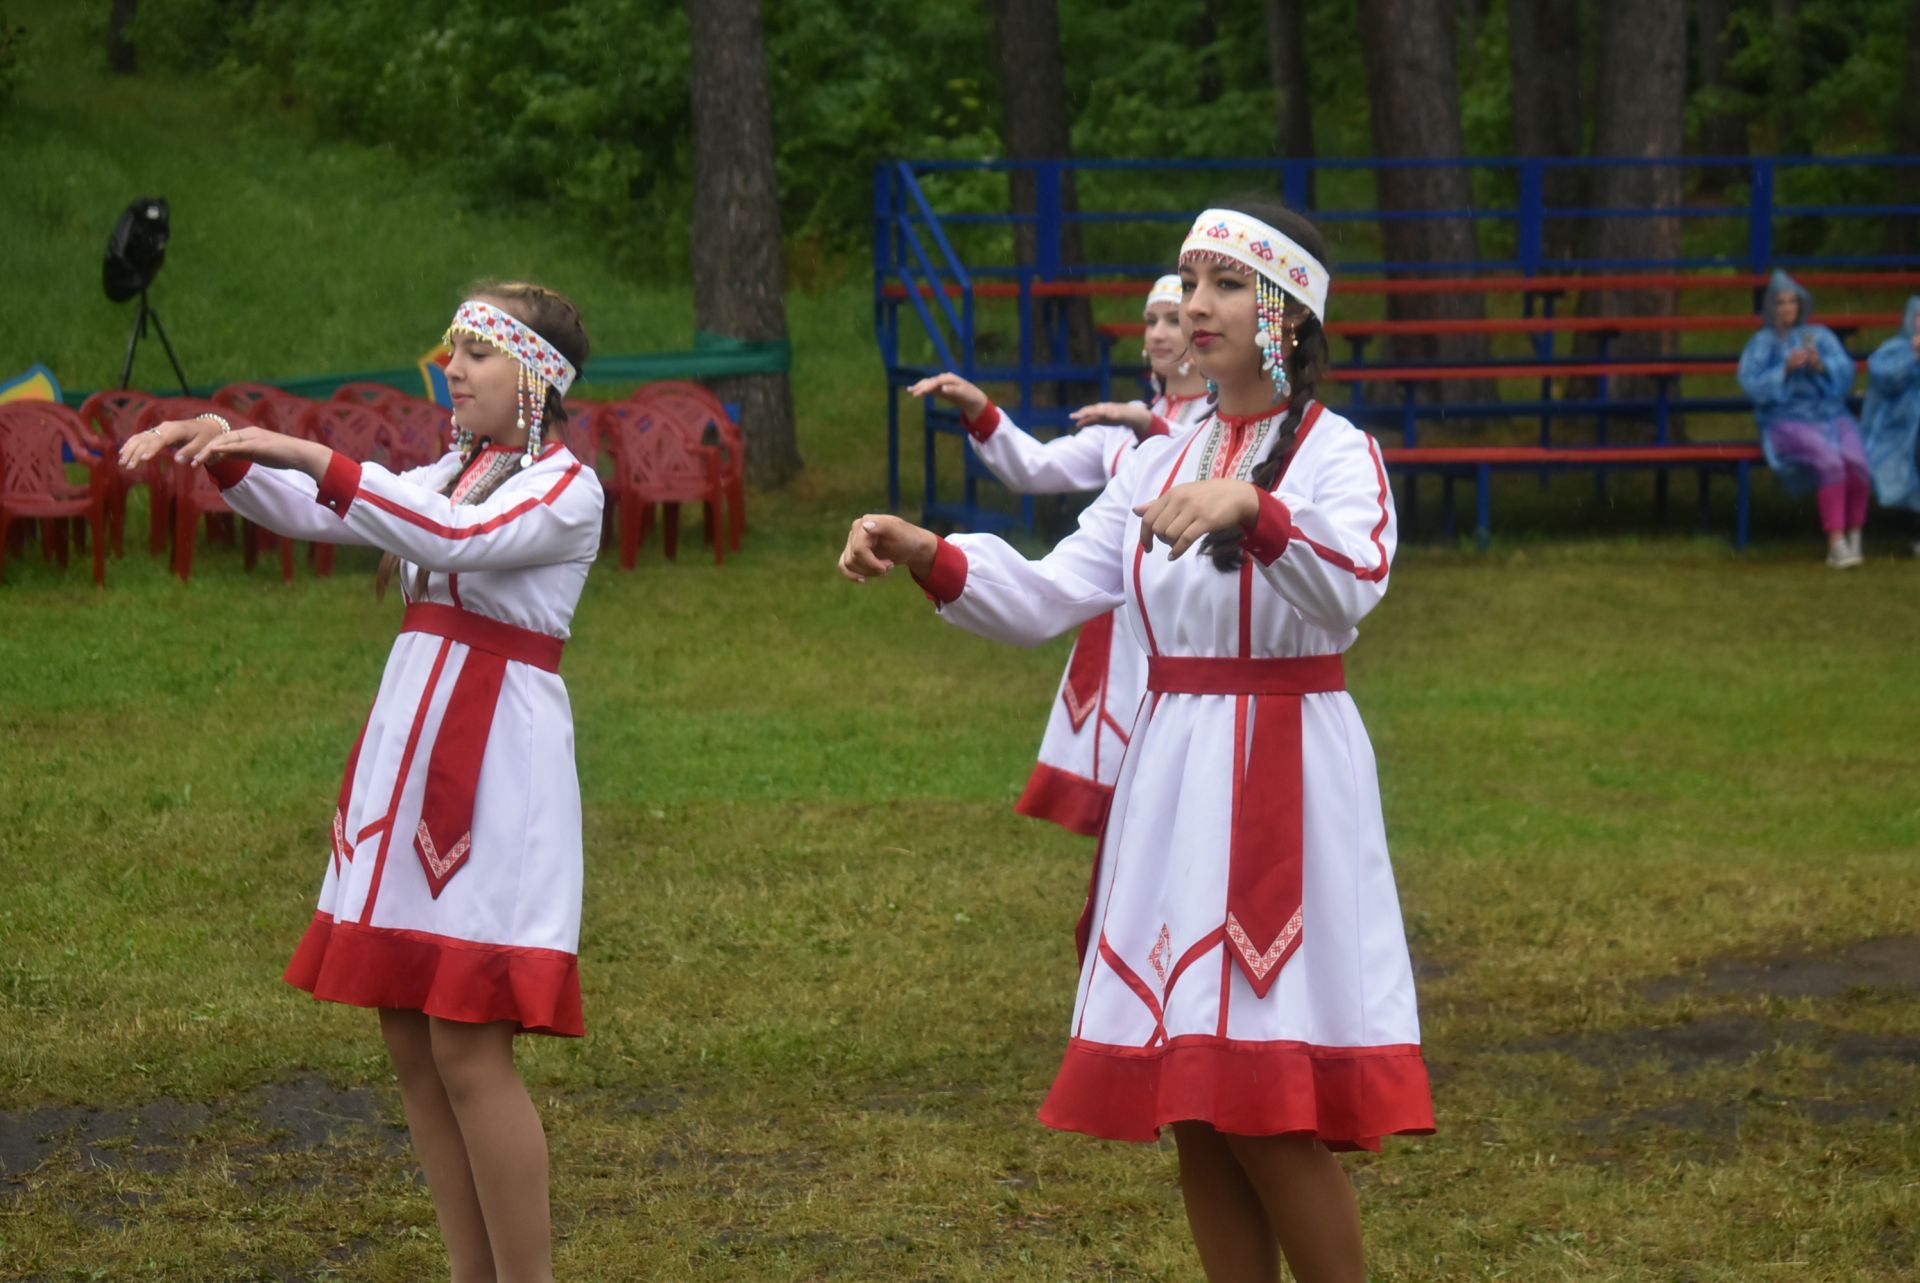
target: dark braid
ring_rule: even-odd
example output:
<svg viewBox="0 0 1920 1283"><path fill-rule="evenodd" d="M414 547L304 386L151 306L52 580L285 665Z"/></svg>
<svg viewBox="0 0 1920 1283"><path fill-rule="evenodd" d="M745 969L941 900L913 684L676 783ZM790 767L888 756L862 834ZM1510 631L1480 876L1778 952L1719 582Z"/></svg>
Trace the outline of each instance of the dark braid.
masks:
<svg viewBox="0 0 1920 1283"><path fill-rule="evenodd" d="M1262 490L1273 491L1293 453L1300 427L1329 361L1326 333L1318 319L1304 311L1298 320L1289 319L1296 341L1286 360L1291 390L1288 410L1281 423L1278 436L1269 455L1254 468L1248 480ZM1202 549L1221 571L1237 571L1244 561L1240 546L1245 533L1237 528L1211 534L1203 541Z"/></svg>

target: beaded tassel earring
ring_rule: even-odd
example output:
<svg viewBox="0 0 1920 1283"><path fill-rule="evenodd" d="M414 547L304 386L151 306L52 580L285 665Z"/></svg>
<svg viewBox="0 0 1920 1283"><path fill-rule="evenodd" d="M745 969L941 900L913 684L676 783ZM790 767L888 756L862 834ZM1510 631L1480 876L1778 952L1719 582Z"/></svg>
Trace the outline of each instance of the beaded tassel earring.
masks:
<svg viewBox="0 0 1920 1283"><path fill-rule="evenodd" d="M519 382L519 404L517 426L526 432L525 450L518 467L525 468L531 465L540 452L544 412L545 386L530 370L522 366Z"/></svg>
<svg viewBox="0 0 1920 1283"><path fill-rule="evenodd" d="M1256 278L1257 322L1256 345L1260 350L1263 371L1271 378L1275 386L1274 403L1279 404L1291 391L1290 379L1286 369L1285 358L1287 354L1286 295L1262 274Z"/></svg>

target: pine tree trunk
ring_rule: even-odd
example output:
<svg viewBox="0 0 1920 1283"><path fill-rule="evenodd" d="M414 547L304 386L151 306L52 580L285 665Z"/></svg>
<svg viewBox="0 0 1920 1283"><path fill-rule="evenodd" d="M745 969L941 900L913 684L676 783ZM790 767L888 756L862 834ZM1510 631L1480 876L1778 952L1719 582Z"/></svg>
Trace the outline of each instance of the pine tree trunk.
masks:
<svg viewBox="0 0 1920 1283"><path fill-rule="evenodd" d="M1594 152L1597 157L1674 158L1683 157L1687 74L1687 15L1685 7L1667 0L1614 0L1605 11ZM1677 216L1617 217L1595 220L1590 227L1590 257L1605 260L1652 260L1677 258L1681 250L1681 221ZM1670 165L1603 168L1596 176L1594 201L1600 207L1678 210L1684 199L1683 171ZM1582 310L1607 315L1671 315L1675 307L1671 290L1634 290L1582 296ZM1613 341L1614 356L1653 359L1673 353L1674 334L1624 334ZM1628 396L1651 395L1651 386L1643 380L1615 380L1615 393ZM1597 271L1646 270L1600 266Z"/></svg>
<svg viewBox="0 0 1920 1283"><path fill-rule="evenodd" d="M1311 160L1316 156L1311 111L1311 90L1305 42L1303 0L1265 0L1270 76L1275 98L1277 150L1285 158ZM1317 174L1308 170L1306 190L1309 210L1316 204Z"/></svg>
<svg viewBox="0 0 1920 1283"><path fill-rule="evenodd" d="M1699 88L1711 91L1729 89L1731 63L1736 49L1736 37L1730 26L1734 0L1694 0L1694 37L1696 49ZM1736 112L1712 109L1701 122L1696 150L1711 156L1746 156L1749 152L1747 122ZM1716 192L1745 179L1744 169L1714 166L1702 173L1703 185Z"/></svg>
<svg viewBox="0 0 1920 1283"><path fill-rule="evenodd" d="M1370 103L1375 156L1382 158L1413 157L1458 158L1465 152L1447 6L1416 0L1360 0L1361 36ZM1478 259L1477 235L1471 218L1385 220L1380 231L1386 258L1393 261L1440 264ZM1437 168L1384 168L1378 171L1379 204L1384 211L1472 208L1471 176L1465 169ZM1479 318L1485 315L1482 295L1466 294L1389 295L1389 315L1395 319ZM1484 359L1489 347L1480 336L1396 336L1394 351L1397 359L1453 362ZM1473 380L1439 384L1442 400L1467 400L1491 396L1491 388Z"/></svg>
<svg viewBox="0 0 1920 1283"><path fill-rule="evenodd" d="M740 340L781 341L787 340L780 211L760 0L687 0L694 68L691 83L694 188L692 266L696 326L702 332ZM783 373L712 379L711 388L721 399L741 404L748 479L758 486L777 488L801 470L789 378Z"/></svg>
<svg viewBox="0 0 1920 1283"><path fill-rule="evenodd" d="M1073 152L1056 0L994 0L993 12L997 44L1005 149L1009 160L1070 160ZM1097 358L1098 345L1090 298L1059 300L1051 305L1066 308L1068 331L1068 359L1090 366ZM1014 213L1032 216L1038 208L1039 181L1034 169L1012 170L1010 184ZM1041 262L1037 225L1027 222L1016 225L1016 260L1023 266ZM1078 222L1061 223L1058 258L1063 267L1084 261ZM1077 188L1071 169L1061 172L1060 205L1063 215L1078 211ZM1075 385L1046 390L1061 403L1092 399L1097 385Z"/></svg>
<svg viewBox="0 0 1920 1283"><path fill-rule="evenodd" d="M1908 91L1897 96L1889 150L1910 158L1920 157L1920 94L1916 94L1915 87L1920 85L1920 0L1910 0L1909 39L1905 80ZM1886 238L1889 253L1910 255L1920 250L1920 221L1910 216L1888 219ZM1907 164L1894 168L1892 199L1901 204L1920 205L1920 165Z"/></svg>
<svg viewBox="0 0 1920 1283"><path fill-rule="evenodd" d="M1515 153L1523 157L1576 158L1585 155L1580 0L1517 0L1508 6ZM1581 168L1551 166L1543 171L1544 202L1547 210L1582 207L1589 177ZM1579 225L1575 220L1548 218L1543 227L1543 255L1549 264L1563 264L1579 256Z"/></svg>
<svg viewBox="0 0 1920 1283"><path fill-rule="evenodd" d="M137 69L137 50L129 38L129 30L137 11L139 0L112 0L107 27L107 51L110 70L117 74L133 74Z"/></svg>

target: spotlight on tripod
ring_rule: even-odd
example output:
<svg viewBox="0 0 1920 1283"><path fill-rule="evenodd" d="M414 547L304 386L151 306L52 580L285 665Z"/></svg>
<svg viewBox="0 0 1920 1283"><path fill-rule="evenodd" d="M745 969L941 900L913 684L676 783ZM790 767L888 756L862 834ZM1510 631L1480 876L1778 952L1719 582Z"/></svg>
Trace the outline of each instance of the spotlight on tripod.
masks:
<svg viewBox="0 0 1920 1283"><path fill-rule="evenodd" d="M123 302L138 297L139 303L130 334L120 387L128 387L139 340L146 336L149 321L160 338L184 396L190 394L186 378L157 312L148 301L148 288L164 262L169 233L169 206L165 198L143 197L134 201L122 214L108 241L103 267L103 287L110 301Z"/></svg>

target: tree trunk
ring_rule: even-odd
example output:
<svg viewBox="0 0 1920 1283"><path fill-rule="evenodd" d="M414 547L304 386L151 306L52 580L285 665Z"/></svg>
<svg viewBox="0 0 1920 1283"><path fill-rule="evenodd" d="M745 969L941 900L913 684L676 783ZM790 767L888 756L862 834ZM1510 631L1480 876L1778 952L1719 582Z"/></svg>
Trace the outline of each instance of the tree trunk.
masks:
<svg viewBox="0 0 1920 1283"><path fill-rule="evenodd" d="M116 74L133 74L137 68L137 50L129 39L128 30L136 14L139 0L112 0L107 27L107 51L110 70Z"/></svg>
<svg viewBox="0 0 1920 1283"><path fill-rule="evenodd" d="M1005 148L1008 159L1017 161L1070 160L1073 152L1056 0L994 0L993 13L997 45ZM1069 351L1056 355L1090 367L1097 359L1098 345L1090 298L1052 300L1048 307L1066 310ZM1016 224L1016 255L1020 265L1047 268L1056 246L1040 244L1040 228L1033 222ZM1040 179L1034 168L1012 170L1010 182L1014 213L1033 216L1040 206ZM1062 220L1058 231L1057 266L1062 268L1084 261L1079 223ZM1059 171L1059 208L1063 215L1077 212L1077 189L1071 169ZM1097 384L1060 386L1054 395L1074 403L1096 395Z"/></svg>
<svg viewBox="0 0 1920 1283"><path fill-rule="evenodd" d="M687 0L694 70L691 80L694 190L692 260L696 328L705 333L749 341L787 340L780 211L760 0ZM758 486L778 487L800 471L789 377L783 373L712 379L715 395L741 404L748 479Z"/></svg>
<svg viewBox="0 0 1920 1283"><path fill-rule="evenodd" d="M1896 96L1896 112L1888 150L1910 158L1920 157L1920 97L1913 88L1920 85L1920 0L1910 0L1909 37L1905 83L1909 91ZM1920 250L1920 232L1913 217L1896 217L1888 220L1886 239L1889 253L1910 255ZM1920 165L1910 163L1894 168L1892 200L1909 205L1920 205Z"/></svg>
<svg viewBox="0 0 1920 1283"><path fill-rule="evenodd" d="M1733 0L1694 0L1694 9L1698 80L1701 90L1724 93L1730 89L1730 67L1737 47L1730 25L1734 5ZM1696 150L1707 155L1737 157L1748 155L1747 121L1737 112L1712 108L1702 118ZM1703 186L1716 191L1746 178L1744 169L1714 166L1702 173Z"/></svg>
<svg viewBox="0 0 1920 1283"><path fill-rule="evenodd" d="M1580 0L1514 0L1508 7L1515 152L1522 157L1577 158L1584 156L1585 95L1583 91ZM1588 172L1577 167L1550 166L1543 171L1544 201L1547 210L1582 207L1588 184ZM1579 256L1579 225L1575 220L1548 218L1543 227L1543 253L1550 270Z"/></svg>
<svg viewBox="0 0 1920 1283"><path fill-rule="evenodd" d="M1265 0L1270 76L1275 96L1277 149L1284 158L1312 160L1316 155L1312 123L1310 78L1306 53L1303 0ZM1309 210L1316 204L1317 175L1310 169L1307 173L1306 193Z"/></svg>
<svg viewBox="0 0 1920 1283"><path fill-rule="evenodd" d="M1678 158L1684 155L1687 18L1686 8L1669 0L1614 0L1605 11L1594 151L1597 157ZM1679 256L1681 220L1676 216L1599 218L1590 225L1590 256L1605 260L1669 259ZM1678 167L1635 166L1602 168L1596 175L1594 200L1600 207L1678 210L1684 199L1683 174ZM1671 290L1634 290L1582 296L1582 311L1610 315L1670 315L1675 307ZM1626 334L1612 343L1613 355L1653 360L1673 353L1675 336L1671 334ZM1645 380L1616 380L1615 393L1630 396L1652 395ZM1597 271L1646 270L1600 266Z"/></svg>
<svg viewBox="0 0 1920 1283"><path fill-rule="evenodd" d="M1381 158L1414 157L1459 158L1464 152L1448 7L1419 0L1360 0L1359 13L1375 155ZM1416 263L1468 262L1478 258L1477 235L1471 218L1385 220L1381 226L1382 245L1389 260ZM1471 174L1460 168L1385 168L1378 170L1379 203L1383 211L1472 208ZM1479 318L1486 314L1480 294L1389 295L1389 316L1395 319ZM1396 336L1394 351L1398 360L1456 361L1484 359L1489 347L1480 336ZM1478 399L1491 391L1475 382L1442 382L1439 393L1446 400Z"/></svg>
<svg viewBox="0 0 1920 1283"><path fill-rule="evenodd" d="M1800 154L1806 150L1808 142L1807 132L1802 123L1806 115L1806 105L1803 99L1804 63L1800 45L1801 35L1798 0L1772 0L1772 34L1774 46L1772 101L1776 139L1774 154Z"/></svg>

